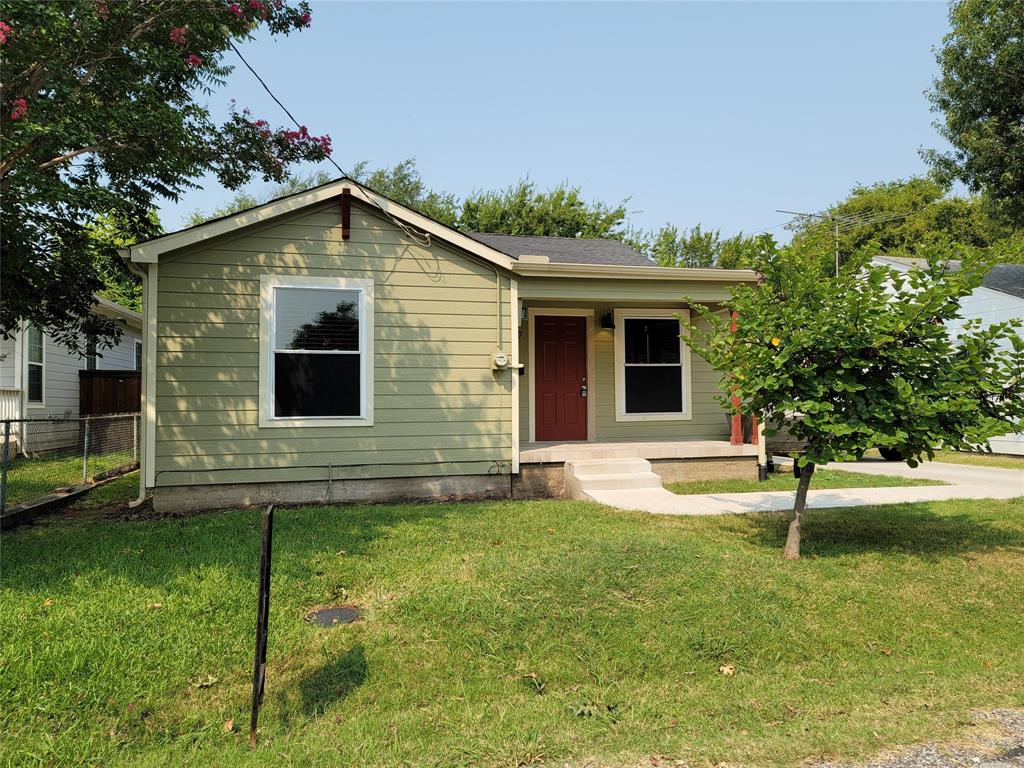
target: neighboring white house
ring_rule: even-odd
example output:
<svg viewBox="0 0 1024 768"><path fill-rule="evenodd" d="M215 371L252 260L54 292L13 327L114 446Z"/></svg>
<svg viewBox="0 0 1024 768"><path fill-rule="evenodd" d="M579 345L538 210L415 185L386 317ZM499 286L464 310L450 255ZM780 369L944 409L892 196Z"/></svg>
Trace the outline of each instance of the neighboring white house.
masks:
<svg viewBox="0 0 1024 768"><path fill-rule="evenodd" d="M141 315L97 296L93 311L97 314L113 318L123 332L118 345L84 357L66 348L34 326L26 325L9 338L0 338L0 420L45 417L77 418L79 411L79 370L142 370Z"/></svg>
<svg viewBox="0 0 1024 768"><path fill-rule="evenodd" d="M950 324L951 331L958 333L966 320L980 318L984 325L1015 319L1024 319L1024 265L1012 264L1003 264L993 267L985 277L982 284L961 302L962 321ZM989 441L993 452L1024 455L1024 432L997 437ZM926 266L925 260L895 257L877 257L874 262L905 272L916 266ZM958 262L951 262L952 267L959 267ZM1024 328L1019 332L1024 339Z"/></svg>

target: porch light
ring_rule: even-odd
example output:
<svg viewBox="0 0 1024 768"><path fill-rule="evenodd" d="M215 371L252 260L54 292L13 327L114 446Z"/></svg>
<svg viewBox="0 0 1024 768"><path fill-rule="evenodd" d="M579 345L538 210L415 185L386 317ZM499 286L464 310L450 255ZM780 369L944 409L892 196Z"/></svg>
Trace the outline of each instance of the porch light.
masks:
<svg viewBox="0 0 1024 768"><path fill-rule="evenodd" d="M601 328L603 329L614 330L615 328L613 312L609 310L609 311L604 314L601 321Z"/></svg>

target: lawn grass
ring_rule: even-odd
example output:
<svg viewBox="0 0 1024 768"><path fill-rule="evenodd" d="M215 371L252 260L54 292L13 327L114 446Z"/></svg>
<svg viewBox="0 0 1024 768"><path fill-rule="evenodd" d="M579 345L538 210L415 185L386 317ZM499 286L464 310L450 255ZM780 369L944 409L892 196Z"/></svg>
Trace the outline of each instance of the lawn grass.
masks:
<svg viewBox="0 0 1024 768"><path fill-rule="evenodd" d="M1014 456L942 450L936 451L934 461L1011 469L1024 470L1024 456Z"/></svg>
<svg viewBox="0 0 1024 768"><path fill-rule="evenodd" d="M936 450L934 461L939 462L971 465L989 467L1024 470L1024 457L974 452L943 450ZM865 456L873 458L880 458L880 454L874 449L865 452Z"/></svg>
<svg viewBox="0 0 1024 768"><path fill-rule="evenodd" d="M728 479L687 481L668 484L666 488L674 493L681 494L732 493L771 491L796 491L798 481L793 476L791 468L787 467L782 471L774 473L765 482L754 479ZM942 481L919 478L903 478L895 476L886 476L836 470L818 469L814 472L811 489L912 486L929 485L945 485Z"/></svg>
<svg viewBox="0 0 1024 768"><path fill-rule="evenodd" d="M110 510L123 509L128 502L137 498L139 489L139 472L137 470L122 475L92 489L86 494L68 505L66 511L70 513L99 509Z"/></svg>
<svg viewBox="0 0 1024 768"><path fill-rule="evenodd" d="M9 463L7 471L7 490L6 503L8 507L53 493L56 488L81 485L83 476L83 461L81 455L63 456L19 457ZM135 459L130 450L89 456L88 475L90 479L123 466L131 465Z"/></svg>
<svg viewBox="0 0 1024 768"><path fill-rule="evenodd" d="M670 755L696 765L794 766L810 756L858 758L894 744L955 736L973 708L1024 706L1024 500L951 502L812 512L804 525L805 559L791 563L780 558L786 519L777 515L670 518L617 511L587 503L557 501L281 509L276 516L267 690L257 750L246 747L255 611L260 512L251 510L133 523L63 518L4 534L0 597L0 764L82 766L512 766L534 764L648 765L650 755ZM356 603L365 619L348 627L317 629L301 619L311 605Z"/></svg>

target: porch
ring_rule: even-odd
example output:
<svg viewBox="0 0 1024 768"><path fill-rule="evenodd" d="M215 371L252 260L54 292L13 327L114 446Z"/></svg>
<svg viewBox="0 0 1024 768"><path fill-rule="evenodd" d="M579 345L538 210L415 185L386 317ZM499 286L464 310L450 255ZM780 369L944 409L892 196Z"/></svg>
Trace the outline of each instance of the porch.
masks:
<svg viewBox="0 0 1024 768"><path fill-rule="evenodd" d="M759 444L734 444L727 440L655 440L649 441L541 442L528 442L521 445L520 454L520 465L529 464L561 463L595 459L638 458L650 460L674 460L749 457L757 457L759 453Z"/></svg>

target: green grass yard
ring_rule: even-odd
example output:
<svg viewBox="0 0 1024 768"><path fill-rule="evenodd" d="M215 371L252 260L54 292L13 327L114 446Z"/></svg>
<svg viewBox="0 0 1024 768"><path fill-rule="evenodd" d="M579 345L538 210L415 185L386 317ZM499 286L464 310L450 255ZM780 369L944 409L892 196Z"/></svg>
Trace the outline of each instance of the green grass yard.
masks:
<svg viewBox="0 0 1024 768"><path fill-rule="evenodd" d="M83 462L81 455L22 458L17 458L9 463L7 473L7 493L6 502L8 507L53 493L56 488L82 484ZM89 456L88 475L91 478L133 463L134 459L132 451L123 451Z"/></svg>
<svg viewBox="0 0 1024 768"><path fill-rule="evenodd" d="M246 747L260 513L252 510L129 523L66 516L4 534L0 592L0 765L198 766L509 766L539 764L647 765L651 755L670 755L700 765L792 766L812 756L856 758L905 742L959 737L972 709L1024 706L1024 498L1010 501L953 502L812 512L805 526L805 559L791 564L780 557L786 520L774 515L663 518L562 501L281 509L276 520L268 681L258 749ZM317 629L301 619L311 605L355 602L366 618L349 628Z"/></svg>
<svg viewBox="0 0 1024 768"><path fill-rule="evenodd" d="M1011 469L1016 469L1024 471L1024 456L1013 456L1009 455L945 450L936 450L934 461L939 462ZM871 457L879 458L878 450L870 450L865 455Z"/></svg>
<svg viewBox="0 0 1024 768"><path fill-rule="evenodd" d="M796 491L798 481L793 477L792 470L787 467L785 471L775 472L765 482L754 479L736 479L702 480L679 482L666 485L667 489L678 494L731 493L772 491ZM883 476L837 470L820 469L815 471L811 485L812 489L910 486L927 485L945 485L941 481L893 476Z"/></svg>

